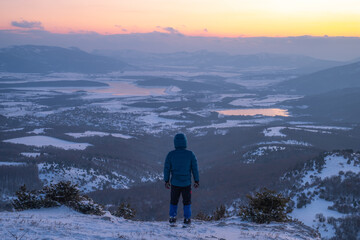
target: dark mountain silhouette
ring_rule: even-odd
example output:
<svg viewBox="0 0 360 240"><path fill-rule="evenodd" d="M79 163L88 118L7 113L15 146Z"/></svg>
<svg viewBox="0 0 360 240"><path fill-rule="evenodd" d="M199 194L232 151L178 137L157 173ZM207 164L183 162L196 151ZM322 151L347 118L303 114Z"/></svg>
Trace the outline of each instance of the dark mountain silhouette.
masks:
<svg viewBox="0 0 360 240"><path fill-rule="evenodd" d="M130 68L131 66L119 60L113 59L108 57L93 55L76 48L64 48L52 46L23 45L21 46L16 46L0 49L0 71L11 72L45 73L48 72L70 72L93 73L109 72L114 71L119 71Z"/></svg>
<svg viewBox="0 0 360 240"><path fill-rule="evenodd" d="M341 62L322 60L299 55L271 54L267 53L247 55L232 55L222 52L211 52L203 50L204 51L188 52L162 53L148 53L132 50L115 51L109 50L95 50L94 54L102 55L124 60L131 64L139 66L188 66L202 68L212 68L215 66L220 66L241 68L262 67L280 68L282 69L287 68L298 72L307 73L312 72L331 67L341 65Z"/></svg>
<svg viewBox="0 0 360 240"><path fill-rule="evenodd" d="M349 64L324 70L311 74L293 79L279 84L279 88L284 88L284 90L290 90L299 94L314 94L323 93L334 90L347 88L360 87L360 61L355 63Z"/></svg>

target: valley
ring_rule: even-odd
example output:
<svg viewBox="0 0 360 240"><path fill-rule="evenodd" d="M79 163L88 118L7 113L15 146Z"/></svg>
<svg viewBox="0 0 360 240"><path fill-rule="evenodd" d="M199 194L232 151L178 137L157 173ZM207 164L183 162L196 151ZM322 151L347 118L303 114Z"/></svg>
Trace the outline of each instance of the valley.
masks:
<svg viewBox="0 0 360 240"><path fill-rule="evenodd" d="M313 201L307 203L310 209L323 200L322 206L331 206L338 198L325 199L314 192L321 190L302 185L290 177L285 182L284 177L305 166L325 152L330 156L334 150L352 149L353 158L357 158L360 144L360 114L355 107L359 102L359 91L357 87L322 92L291 91L286 85L306 75L306 71L288 67L250 66L246 67L230 66L225 69L214 63L214 67L170 66L165 66L161 61L156 68L148 61L142 68L138 67L105 73L53 72L27 73L0 72L0 196L2 209L9 209L11 200L16 190L25 183L30 189L38 189L43 185L66 180L77 184L80 190L105 206L116 206L123 202L129 203L138 211L137 220L163 220L167 218L169 192L163 186L162 174L164 162L167 152L173 149L173 136L179 132L185 133L189 141L189 147L198 157L201 187L193 192L194 217L198 212L210 212L221 204L225 204L229 209L244 202L245 195L262 187L267 187L289 194L296 205L302 192L313 195ZM294 216L312 226L315 215L304 220L301 213L306 204L294 210ZM335 229L330 225L319 227L324 236L334 236ZM358 179L357 160L354 166L345 168L342 175L352 171ZM333 208L330 217L340 218L345 216ZM334 171L326 177L338 176L339 171ZM294 183L299 184L295 190L290 188Z"/></svg>

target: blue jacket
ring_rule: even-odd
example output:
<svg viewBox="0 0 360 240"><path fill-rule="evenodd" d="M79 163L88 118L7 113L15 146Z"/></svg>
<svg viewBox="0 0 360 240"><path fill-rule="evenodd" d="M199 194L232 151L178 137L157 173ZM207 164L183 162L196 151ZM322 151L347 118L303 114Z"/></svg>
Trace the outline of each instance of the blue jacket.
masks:
<svg viewBox="0 0 360 240"><path fill-rule="evenodd" d="M181 133L176 135L174 138L174 142L175 150L169 152L166 158L164 168L164 181L168 182L171 174L171 185L182 187L191 185L191 174L193 174L194 181L197 182L199 181L199 177L197 161L196 157L192 151L186 150L187 144L187 140L184 134Z"/></svg>

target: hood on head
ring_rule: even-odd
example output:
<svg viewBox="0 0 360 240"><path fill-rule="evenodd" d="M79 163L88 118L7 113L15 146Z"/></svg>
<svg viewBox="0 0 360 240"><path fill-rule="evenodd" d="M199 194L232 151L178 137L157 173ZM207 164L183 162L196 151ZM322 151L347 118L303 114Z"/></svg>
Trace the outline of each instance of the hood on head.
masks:
<svg viewBox="0 0 360 240"><path fill-rule="evenodd" d="M181 133L179 133L175 135L174 140L174 145L176 149L182 148L186 148L187 146L187 140L185 134Z"/></svg>

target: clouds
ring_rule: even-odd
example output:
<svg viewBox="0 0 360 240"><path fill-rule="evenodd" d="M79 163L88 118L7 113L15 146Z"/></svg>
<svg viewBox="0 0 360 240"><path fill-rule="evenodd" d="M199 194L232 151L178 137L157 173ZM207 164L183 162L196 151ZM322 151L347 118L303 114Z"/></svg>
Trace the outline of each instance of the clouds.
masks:
<svg viewBox="0 0 360 240"><path fill-rule="evenodd" d="M128 30L121 25L113 25L117 28L120 28L122 32L127 32Z"/></svg>
<svg viewBox="0 0 360 240"><path fill-rule="evenodd" d="M184 35L181 33L176 29L172 27L165 27L157 26L156 28L160 29L170 34Z"/></svg>
<svg viewBox="0 0 360 240"><path fill-rule="evenodd" d="M24 20L20 21L12 21L11 24L12 26L20 28L29 29L44 29L41 22L39 21L29 21Z"/></svg>

